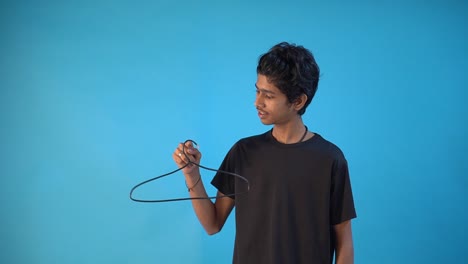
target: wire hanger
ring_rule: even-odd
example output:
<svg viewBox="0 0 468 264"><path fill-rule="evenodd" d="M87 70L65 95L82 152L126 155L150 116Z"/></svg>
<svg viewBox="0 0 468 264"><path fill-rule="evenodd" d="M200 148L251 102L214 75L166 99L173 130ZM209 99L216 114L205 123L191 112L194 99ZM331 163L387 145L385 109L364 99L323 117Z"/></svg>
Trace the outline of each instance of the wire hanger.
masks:
<svg viewBox="0 0 468 264"><path fill-rule="evenodd" d="M130 199L136 202L154 203L167 202L171 202L189 200L216 199L214 198L230 197L245 193L250 190L250 184L248 180L244 177L238 174L221 170L214 169L203 166L200 164L195 163L190 160L188 156L185 152L185 143L191 142L194 146L198 146L196 142L188 138L183 144L182 148L182 152L185 156L188 161L185 165L175 170L165 174L146 180L136 185L131 189L130 194ZM133 192L139 187L149 182L157 180L175 173L192 164L206 170L207 170L221 173L237 177L246 183L247 187L247 191L243 192L238 192L219 196L199 197L188 197L165 199L153 200L149 200L137 199L133 197Z"/></svg>

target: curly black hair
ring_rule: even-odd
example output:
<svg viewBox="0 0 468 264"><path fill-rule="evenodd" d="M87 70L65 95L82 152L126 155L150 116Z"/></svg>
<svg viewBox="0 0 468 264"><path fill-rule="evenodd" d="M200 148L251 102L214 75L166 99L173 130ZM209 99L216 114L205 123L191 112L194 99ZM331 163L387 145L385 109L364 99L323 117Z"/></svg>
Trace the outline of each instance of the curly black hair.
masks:
<svg viewBox="0 0 468 264"><path fill-rule="evenodd" d="M292 103L303 93L307 95L307 100L303 108L298 111L298 115L303 115L308 105L309 105L317 90L319 80L320 70L312 53L302 46L286 42L282 42L272 47L267 53L260 56L257 68L257 73L266 76L268 80L282 91L287 97L289 102Z"/></svg>

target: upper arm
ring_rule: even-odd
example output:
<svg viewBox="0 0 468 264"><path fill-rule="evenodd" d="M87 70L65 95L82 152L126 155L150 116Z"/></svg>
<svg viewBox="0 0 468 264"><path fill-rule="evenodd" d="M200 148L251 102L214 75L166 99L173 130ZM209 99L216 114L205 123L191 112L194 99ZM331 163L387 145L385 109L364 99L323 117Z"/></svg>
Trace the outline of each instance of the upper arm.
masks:
<svg viewBox="0 0 468 264"><path fill-rule="evenodd" d="M229 197L219 197L221 198L217 198L214 205L215 205L215 209L217 224L220 232L226 221L227 218L231 212L235 204L235 200L233 198ZM216 196L223 196L224 194L218 191Z"/></svg>
<svg viewBox="0 0 468 264"><path fill-rule="evenodd" d="M352 233L351 220L348 220L341 223L334 225L333 227L337 244L347 243L351 242L352 244Z"/></svg>

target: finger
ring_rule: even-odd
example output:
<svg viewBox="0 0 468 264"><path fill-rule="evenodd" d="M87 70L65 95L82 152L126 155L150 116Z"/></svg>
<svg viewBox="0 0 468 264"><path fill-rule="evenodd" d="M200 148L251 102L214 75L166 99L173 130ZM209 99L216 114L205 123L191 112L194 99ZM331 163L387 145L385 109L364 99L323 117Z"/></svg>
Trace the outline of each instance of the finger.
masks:
<svg viewBox="0 0 468 264"><path fill-rule="evenodd" d="M187 163L187 158L185 154L184 155L184 150L181 148L179 148L177 149L175 154L180 161L180 162L185 163Z"/></svg>
<svg viewBox="0 0 468 264"><path fill-rule="evenodd" d="M185 146L184 149L186 154L195 155L198 153L198 145L191 141L186 141L184 145Z"/></svg>
<svg viewBox="0 0 468 264"><path fill-rule="evenodd" d="M193 141L189 140L187 141L186 141L184 145L185 145L185 149L189 150L193 150L190 152L194 153L196 153L192 151L200 149L199 148L198 144L197 144Z"/></svg>
<svg viewBox="0 0 468 264"><path fill-rule="evenodd" d="M185 144L185 146L190 148L193 147L193 142L191 141L186 141Z"/></svg>
<svg viewBox="0 0 468 264"><path fill-rule="evenodd" d="M182 147L177 148L175 155L177 156L181 163L185 164L190 163L196 161L196 156L193 155L192 152L191 148L185 147L181 144Z"/></svg>
<svg viewBox="0 0 468 264"><path fill-rule="evenodd" d="M189 148L189 152L196 160L200 160L201 158L201 153L198 148L199 147L194 147L190 149Z"/></svg>
<svg viewBox="0 0 468 264"><path fill-rule="evenodd" d="M185 164L184 163L181 159L178 154L179 152L177 149L172 155L173 159L178 166L181 167Z"/></svg>
<svg viewBox="0 0 468 264"><path fill-rule="evenodd" d="M195 149L193 143L189 141L184 144L182 142L179 148L179 149L183 156L185 152L186 155L193 155L194 152L192 151Z"/></svg>
<svg viewBox="0 0 468 264"><path fill-rule="evenodd" d="M191 141L187 141L179 144L176 150L173 155L173 158L181 164L184 165L188 163L198 162L196 161L202 156L196 147L198 146Z"/></svg>
<svg viewBox="0 0 468 264"><path fill-rule="evenodd" d="M185 164L187 161L185 156L183 152L182 142L176 149L173 154L173 158L177 163L181 164Z"/></svg>

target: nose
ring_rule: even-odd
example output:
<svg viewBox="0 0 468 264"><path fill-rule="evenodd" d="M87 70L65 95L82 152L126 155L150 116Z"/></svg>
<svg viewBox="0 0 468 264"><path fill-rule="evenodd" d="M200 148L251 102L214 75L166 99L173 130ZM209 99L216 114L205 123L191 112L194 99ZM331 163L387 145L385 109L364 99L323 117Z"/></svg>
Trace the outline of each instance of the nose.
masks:
<svg viewBox="0 0 468 264"><path fill-rule="evenodd" d="M262 99L260 95L258 95L257 93L256 98L254 102L254 105L257 109L260 108L264 107L264 104Z"/></svg>

